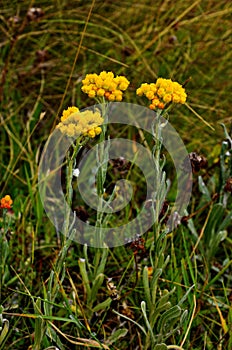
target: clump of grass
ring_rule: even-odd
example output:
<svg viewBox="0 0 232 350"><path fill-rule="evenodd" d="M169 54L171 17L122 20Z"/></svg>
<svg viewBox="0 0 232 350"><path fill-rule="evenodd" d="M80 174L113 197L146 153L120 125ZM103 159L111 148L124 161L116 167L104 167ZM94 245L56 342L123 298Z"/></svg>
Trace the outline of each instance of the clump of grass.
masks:
<svg viewBox="0 0 232 350"><path fill-rule="evenodd" d="M228 234L231 229L231 195L224 190L225 181L231 176L229 150L225 144L221 145L224 134L219 122L226 124L229 134L230 118L230 103L227 92L231 90L230 66L231 50L230 27L232 6L228 1L177 1L174 7L169 1L158 1L153 5L148 1L139 4L133 0L120 2L62 1L49 3L43 0L39 5L42 11L33 20L26 15L32 6L30 1L19 2L5 1L0 11L2 21L0 46L1 84L0 94L1 102L1 198L9 192L14 200L12 226L2 242L8 245L7 253L1 261L4 266L0 316L0 348L23 348L44 349L54 347L61 349L92 347L98 348L143 349L144 342L147 312L140 301L145 299L144 280L147 284L146 267L152 242L152 233L147 234L145 246L138 250L136 257L129 245L109 250L104 264L99 258L97 263L94 250L74 244L69 241L62 245L63 238L54 228L44 213L37 189L38 166L43 146L55 123L59 110L70 105L88 106L91 101L80 93L81 81L87 72L99 72L105 68L130 77L131 82L128 97L134 88L144 81L153 82L157 76L175 79L185 84L189 94L189 105L215 128L210 129L193 115L189 109L178 108L173 111L172 122L191 151L199 151L208 157L209 167L194 175L194 191L189 211L186 215L186 226L182 225L167 237L165 253L170 255L170 264L158 278L161 298L176 287L175 294L170 295L172 304L181 299L190 286L195 285L194 293L187 294L187 303L190 307L187 322L169 339L170 343L188 348L201 349L230 348L232 344L231 325L231 239ZM119 129L133 139L135 132ZM112 174L108 181L113 183L115 179ZM1 234L4 225L1 219Z"/></svg>

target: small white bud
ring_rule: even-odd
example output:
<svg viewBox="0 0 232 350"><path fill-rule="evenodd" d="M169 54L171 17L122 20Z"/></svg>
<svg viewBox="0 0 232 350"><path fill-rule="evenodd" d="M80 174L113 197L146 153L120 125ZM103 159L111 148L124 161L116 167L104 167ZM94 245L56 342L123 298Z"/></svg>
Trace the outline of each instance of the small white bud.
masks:
<svg viewBox="0 0 232 350"><path fill-rule="evenodd" d="M78 177L79 177L80 172L81 171L77 168L73 170L73 176Z"/></svg>

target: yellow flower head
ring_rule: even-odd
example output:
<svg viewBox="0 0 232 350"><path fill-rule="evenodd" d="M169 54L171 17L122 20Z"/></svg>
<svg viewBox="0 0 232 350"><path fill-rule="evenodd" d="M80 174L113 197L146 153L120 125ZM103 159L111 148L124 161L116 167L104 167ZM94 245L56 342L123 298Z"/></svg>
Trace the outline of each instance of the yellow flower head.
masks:
<svg viewBox="0 0 232 350"><path fill-rule="evenodd" d="M116 76L115 78L113 72L102 71L98 76L96 73L86 75L85 79L82 80L82 91L87 94L91 98L98 96L104 96L107 100L112 101L121 101L122 99L123 93L128 87L130 83L124 76Z"/></svg>
<svg viewBox="0 0 232 350"><path fill-rule="evenodd" d="M158 78L156 82L150 84L144 83L138 88L136 92L139 97L144 95L151 101L149 108L153 110L158 109L164 109L168 103L179 103L184 104L186 101L187 95L184 88L178 83L174 82L170 79Z"/></svg>
<svg viewBox="0 0 232 350"><path fill-rule="evenodd" d="M10 209L13 203L13 201L10 196L11 195L6 195L6 196L2 198L0 202L1 204L0 206L1 208Z"/></svg>
<svg viewBox="0 0 232 350"><path fill-rule="evenodd" d="M81 135L86 136L93 138L101 133L101 129L100 124L101 126L104 120L101 116L100 112L98 110L95 112L88 110L82 111L81 113L77 107L70 107L64 111L61 118L61 122L55 127L60 130L64 134L70 137L74 137L76 138Z"/></svg>

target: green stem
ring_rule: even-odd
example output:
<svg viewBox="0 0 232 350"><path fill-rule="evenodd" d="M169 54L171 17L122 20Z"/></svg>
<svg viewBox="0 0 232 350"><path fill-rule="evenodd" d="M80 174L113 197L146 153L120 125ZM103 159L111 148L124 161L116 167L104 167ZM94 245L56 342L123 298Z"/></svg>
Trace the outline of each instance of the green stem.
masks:
<svg viewBox="0 0 232 350"><path fill-rule="evenodd" d="M66 178L66 200L68 205L67 210L65 214L64 236L64 244L66 240L66 239L69 235L69 229L70 213L70 209L72 205L73 195L72 181L73 175L73 170L75 167L76 161L76 157L81 148L88 140L84 140L81 144L82 136L80 136L73 145L73 151L69 150L67 156Z"/></svg>
<svg viewBox="0 0 232 350"><path fill-rule="evenodd" d="M101 229L103 221L104 214L103 207L104 183L105 181L107 169L107 163L109 158L108 155L108 151L105 146L104 142L106 138L107 126L107 119L108 121L107 114L108 105L107 102L106 104L104 99L103 98L103 103L101 104L102 110L102 115L104 119L104 125L102 125L102 132L100 135L100 141L97 150L98 154L98 158L99 168L97 174L97 194L99 198L98 203L97 215L96 226L96 236L95 234L97 246L102 246L102 234ZM96 259L98 262L100 258L99 254L101 254L97 249L96 255Z"/></svg>
<svg viewBox="0 0 232 350"><path fill-rule="evenodd" d="M160 157L162 144L161 139L161 127L160 125L161 111L156 114L157 121L155 124L155 120L152 126L152 131L153 137L155 141L155 145L153 150L155 167L155 191L156 191L155 198L155 213L154 234L154 240L155 246L157 243L160 235L160 231L161 227L159 221L159 214L162 208L161 207L162 204L160 199L160 195L161 191L159 187L161 182L162 168L161 170L160 163ZM156 270L158 263L158 258L157 254L155 256L154 267Z"/></svg>
<svg viewBox="0 0 232 350"><path fill-rule="evenodd" d="M5 263L4 258L4 241L6 240L6 236L5 235L9 227L9 224L7 224L6 216L7 214L7 209L3 209L3 225L1 230L0 228L0 299L1 301L2 288L3 284L4 268Z"/></svg>

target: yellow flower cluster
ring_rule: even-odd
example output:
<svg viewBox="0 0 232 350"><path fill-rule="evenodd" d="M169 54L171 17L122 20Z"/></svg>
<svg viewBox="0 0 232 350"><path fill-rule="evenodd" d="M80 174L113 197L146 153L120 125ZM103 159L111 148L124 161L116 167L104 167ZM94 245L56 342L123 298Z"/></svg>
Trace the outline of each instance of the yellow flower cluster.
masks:
<svg viewBox="0 0 232 350"><path fill-rule="evenodd" d="M82 111L81 113L77 107L70 107L66 110L64 110L61 118L61 122L57 125L57 129L58 129L63 133L70 137L74 137L76 138L81 135L86 136L93 138L101 133L102 130L100 126L104 120L101 116L99 111L94 112L89 110Z"/></svg>
<svg viewBox="0 0 232 350"><path fill-rule="evenodd" d="M152 84L144 83L136 90L137 95L141 96L145 95L151 102L149 108L153 110L158 108L159 109L164 109L166 104L171 103L179 103L184 104L186 100L187 96L183 87L178 83L174 82L170 79L158 78L156 83L150 83Z"/></svg>
<svg viewBox="0 0 232 350"><path fill-rule="evenodd" d="M116 76L115 78L113 72L102 71L98 76L96 73L92 74L87 74L84 80L81 81L83 85L81 89L85 93L91 98L98 97L102 97L104 96L107 100L111 101L115 101L119 102L122 101L123 96L123 92L127 89L130 83L124 76Z"/></svg>
<svg viewBox="0 0 232 350"><path fill-rule="evenodd" d="M13 203L13 201L10 196L11 195L5 195L5 197L3 197L0 201L0 207L6 209L10 209Z"/></svg>

